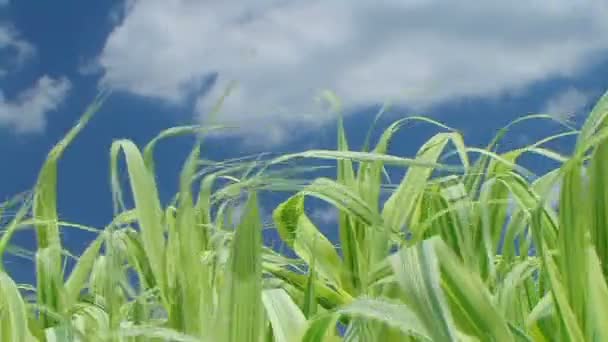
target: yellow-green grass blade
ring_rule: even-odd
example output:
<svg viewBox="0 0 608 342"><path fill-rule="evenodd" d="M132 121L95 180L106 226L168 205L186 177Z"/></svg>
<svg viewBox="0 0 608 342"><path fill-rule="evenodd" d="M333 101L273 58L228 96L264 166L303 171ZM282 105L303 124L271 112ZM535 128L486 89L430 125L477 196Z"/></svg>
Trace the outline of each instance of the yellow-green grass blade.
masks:
<svg viewBox="0 0 608 342"><path fill-rule="evenodd" d="M347 187L339 183L327 178L318 178L300 192L299 194L313 196L327 202L332 205L348 214L352 218L359 220L367 225L374 227L379 227L383 226L383 222L382 217L367 204L358 194Z"/></svg>
<svg viewBox="0 0 608 342"><path fill-rule="evenodd" d="M587 192L582 175L582 161L573 158L564 168L563 184L561 188L559 218L560 228L558 232L558 254L557 262L563 282L563 287L570 306L584 330L586 300L586 293L585 280L578 272L586 266L585 239L588 233L590 214Z"/></svg>
<svg viewBox="0 0 608 342"><path fill-rule="evenodd" d="M604 140L594 150L588 167L589 181L590 226L591 239L601 263L604 276L608 276L608 179L608 140Z"/></svg>
<svg viewBox="0 0 608 342"><path fill-rule="evenodd" d="M590 321L588 325L587 336L588 341L608 341L608 326L605 321L608 316L608 289L602 268L601 262L591 244L586 248L587 260L587 267L586 271L587 277L587 282L589 297L587 313Z"/></svg>
<svg viewBox="0 0 608 342"><path fill-rule="evenodd" d="M494 341L514 341L506 321L494 305L492 298L481 278L458 261L458 257L439 239L434 246L442 271L443 288L451 304L451 311L455 321L459 323L462 332L477 337L481 341L487 340Z"/></svg>
<svg viewBox="0 0 608 342"><path fill-rule="evenodd" d="M269 161L269 165L274 165L284 163L292 159L303 158L327 160L347 160L359 162L381 162L387 165L432 169L449 172L463 172L464 168L461 166L448 165L437 162L426 161L419 158L407 158L384 154L369 152L341 151L323 150L308 150L308 151L284 155ZM450 135L454 133L441 133L438 135ZM472 147L467 150L474 150Z"/></svg>
<svg viewBox="0 0 608 342"><path fill-rule="evenodd" d="M11 221L2 229L4 230L0 238L0 271L4 270L3 258L5 253L10 246L11 239L20 227L20 223L22 222L29 212L31 208L31 201L27 200L20 207ZM1 213L0 214L0 218L2 218ZM6 208L4 205L2 208Z"/></svg>
<svg viewBox="0 0 608 342"><path fill-rule="evenodd" d="M344 304L351 302L353 298L349 293L340 288L334 288L315 278L312 282L316 299L321 306L326 309L333 309ZM264 266L264 271L276 278L284 281L302 292L309 286L310 278L304 274L298 273L280 266L266 263Z"/></svg>
<svg viewBox="0 0 608 342"><path fill-rule="evenodd" d="M138 223L140 227L143 246L150 265L151 271L159 288L163 301L167 302L166 252L163 223L163 214L160 203L154 175L146 168L144 161L137 147L130 140L118 140L111 145L111 170L113 178L117 178L118 170L118 156L121 150L125 156L129 178L137 216Z"/></svg>
<svg viewBox="0 0 608 342"><path fill-rule="evenodd" d="M264 307L272 328L272 333L276 342L300 342L304 334L307 327L307 321L304 315L300 309L288 294L281 288L277 289L264 290L262 294L262 300Z"/></svg>
<svg viewBox="0 0 608 342"><path fill-rule="evenodd" d="M38 304L48 308L51 311L61 314L65 314L66 307L64 285L62 277L63 271L61 262L61 251L58 246L51 246L44 248L39 248L36 253L36 272ZM40 319L44 329L59 323L56 319L45 312L41 312Z"/></svg>
<svg viewBox="0 0 608 342"><path fill-rule="evenodd" d="M22 296L13 280L2 270L0 270L0 340L4 341L25 342L31 342L35 341L28 328L28 314Z"/></svg>
<svg viewBox="0 0 608 342"><path fill-rule="evenodd" d="M489 256L484 251L485 244L476 244L480 233L477 227L475 208L474 204L466 192L466 189L459 176L451 175L440 180L440 186L439 194L445 201L450 212L450 221L453 226L451 230L457 232L458 244L454 248L465 263L473 268L478 261L484 264L489 262L483 258L476 259L476 253L491 260L493 256ZM413 229L414 235L421 238L422 234ZM474 250L475 247L479 247L479 250Z"/></svg>
<svg viewBox="0 0 608 342"><path fill-rule="evenodd" d="M100 107L104 99L101 95L87 110L77 123L65 136L62 140L51 149L40 171L34 192L33 217L38 222L35 226L37 235L39 254L37 265L38 302L58 312L62 312L67 308L63 307L64 302L63 277L61 251L61 243L59 229L57 207L57 166L60 159L67 147L76 137ZM54 320L43 313L40 318L44 329L54 324Z"/></svg>
<svg viewBox="0 0 608 342"><path fill-rule="evenodd" d="M194 134L198 133L202 134L210 132L224 128L224 126L214 125L216 126L208 126L202 127L198 125L191 125L185 126L172 127L163 131L154 138L144 147L143 152L143 157L147 168L153 171L154 169L154 152L155 148L160 141L170 138Z"/></svg>
<svg viewBox="0 0 608 342"><path fill-rule="evenodd" d="M538 261L530 258L517 263L506 272L494 290L497 309L503 317L512 321L518 321L523 325L524 321L526 317L522 313L521 293L526 290L523 287L525 281L531 278L534 272L538 271Z"/></svg>
<svg viewBox="0 0 608 342"><path fill-rule="evenodd" d="M531 311L530 311L525 319L525 326L530 332L533 337L537 340L543 339L549 342L549 336L553 336L556 332L555 330L551 330L545 333L543 331L541 322L557 318L553 298L554 298L552 293L548 292L539 300Z"/></svg>
<svg viewBox="0 0 608 342"><path fill-rule="evenodd" d="M355 227L357 223L350 219L351 216L344 210L339 210L339 215L338 222L340 243L345 266L345 274L343 271L344 286L351 291L360 287L359 275L360 273L360 261L361 257ZM353 167L352 160L348 159L337 159L337 182L345 187L353 188L356 180ZM337 150L344 153L349 151L348 141L345 133L341 116L338 123L338 134Z"/></svg>
<svg viewBox="0 0 608 342"><path fill-rule="evenodd" d="M342 317L346 317L352 320L373 322L382 324L386 327L396 330L400 332L396 339L392 339L388 341L410 341L409 337L416 338L412 341L432 341L432 335L418 318L415 312L405 304L393 301L387 298L368 298L364 297L358 299L331 312L323 313L314 318L310 321L304 337L301 341L322 341L335 340L332 337L336 324Z"/></svg>
<svg viewBox="0 0 608 342"><path fill-rule="evenodd" d="M336 325L339 319L338 315L328 314L320 315L310 322L303 337L301 341L304 342L326 342L343 341L343 339L336 337L334 333Z"/></svg>
<svg viewBox="0 0 608 342"><path fill-rule="evenodd" d="M425 239L438 234L444 241L455 250L464 245L463 235L457 224L455 224L452 212L454 209L440 193L441 187L439 183L430 183L428 187L423 194L418 209L417 218L415 223L411 228L415 230ZM419 242L421 239L413 239L408 241L408 245L413 245Z"/></svg>
<svg viewBox="0 0 608 342"><path fill-rule="evenodd" d="M101 235L90 244L79 258L65 284L66 300L67 306L70 307L75 304L81 292L86 285L90 274L103 242L104 237Z"/></svg>
<svg viewBox="0 0 608 342"><path fill-rule="evenodd" d="M304 196L300 195L296 195L279 205L273 212L273 217L278 231L283 241L296 252L296 254L310 265L316 258L316 271L325 279L331 282L333 286L342 287L342 282L339 275L342 268L342 261L331 243L324 235L320 233L304 212Z"/></svg>
<svg viewBox="0 0 608 342"><path fill-rule="evenodd" d="M180 332L173 329L149 325L143 325L141 326L133 326L121 327L119 331L104 335L104 339L114 339L114 341L128 341L128 339L136 337L143 338L142 341L150 341L159 342L163 341L180 342L201 342L201 340L195 337Z"/></svg>
<svg viewBox="0 0 608 342"><path fill-rule="evenodd" d="M308 278L304 290L304 297L301 305L303 314L306 318L310 318L316 314L318 310L317 297L315 290L315 282L318 280L317 273L316 263L318 258L314 256L309 266L308 271ZM313 243L313 251L316 251L316 245L317 244Z"/></svg>
<svg viewBox="0 0 608 342"><path fill-rule="evenodd" d="M435 250L436 243L441 240L436 236L419 243L415 246L402 249L396 254L389 257L395 275L395 279L403 292L406 302L418 318L433 341L457 341L457 330L444 293L441 287L441 280L440 267Z"/></svg>
<svg viewBox="0 0 608 342"><path fill-rule="evenodd" d="M196 225L196 215L194 211L194 204L192 198L192 180L196 171L196 162L200 154L198 144L192 151L184 165L180 178L180 192L178 198L178 206L176 216L176 228L170 230L170 239L175 240L177 248L170 249L167 255L167 262L177 269L173 292L176 296L171 299L172 309L169 314L174 328L196 337L201 334L201 296L203 282L201 269L200 254L205 243L202 232L204 228ZM204 303L209 306L212 303ZM186 272L183 270L192 270Z"/></svg>
<svg viewBox="0 0 608 342"><path fill-rule="evenodd" d="M218 174L211 174L204 177L200 183L200 187L198 197L195 205L195 209L197 229L201 229L202 238L202 246L205 250L208 248L210 231L209 225L213 223L212 216L212 204L211 200L213 187L217 178Z"/></svg>
<svg viewBox="0 0 608 342"><path fill-rule="evenodd" d="M421 340L428 340L431 335L420 321L415 313L407 305L384 298L367 298L363 297L358 299L347 305L337 310L337 314L358 320L358 322L367 322L380 323L389 328L397 330L402 333L399 340L403 340L406 336L410 337L414 337ZM373 331L376 335L380 330Z"/></svg>
<svg viewBox="0 0 608 342"><path fill-rule="evenodd" d="M156 281L153 274L149 259L147 258L141 235L131 228L126 228L115 233L121 233L116 238L121 238L126 250L126 258L130 266L137 272L141 290L145 291L153 289L156 287Z"/></svg>
<svg viewBox="0 0 608 342"><path fill-rule="evenodd" d="M75 337L74 342L85 342L89 340L103 340L103 335L108 333L110 329L109 317L105 311L100 306L88 303L79 303L74 306L72 317L72 326Z"/></svg>
<svg viewBox="0 0 608 342"><path fill-rule="evenodd" d="M538 231L532 231L535 247L539 249L543 248L541 241L551 248L556 245L558 231L554 213L548 204L541 201L541 197L529 183L522 177L514 173L511 173L498 177L497 181L501 182L509 191L510 197L514 202L516 206L516 210L512 213L514 219L508 227L505 234L504 253L505 257L509 260L515 255L514 237L518 235L522 237L523 230L526 226L525 221L532 217L534 213L539 215L539 222ZM547 174L545 179L539 179L540 182L552 181L556 174ZM526 248L522 248L521 256L525 257L527 252ZM525 220L520 220L520 214L525 216ZM522 240L525 246L525 240Z"/></svg>
<svg viewBox="0 0 608 342"><path fill-rule="evenodd" d="M52 245L60 246L60 242L56 202L57 186L57 164L68 146L76 137L92 117L100 108L104 99L103 95L90 106L72 129L66 134L64 138L53 147L49 153L45 162L40 171L34 193L34 218L46 224L40 223L36 226L38 242L40 249Z"/></svg>
<svg viewBox="0 0 608 342"><path fill-rule="evenodd" d="M225 285L222 290L219 312L215 327L218 331L219 338L214 339L219 342L258 341L262 334L262 327L264 320L262 298L262 266L261 261L262 235L262 228L258 205L257 195L254 191L249 196L246 206L245 213L235 233L225 274Z"/></svg>
<svg viewBox="0 0 608 342"><path fill-rule="evenodd" d="M405 225L409 224L410 219L413 211L420 198L422 191L426 186L428 180L432 173L433 169L429 168L420 168L410 167L410 168L399 186L389 198L384 205L382 212L382 216L386 225L394 231L401 231ZM416 156L416 162L432 164L436 164L439 158L450 138L452 134L441 133L436 135L423 145Z"/></svg>
<svg viewBox="0 0 608 342"><path fill-rule="evenodd" d="M557 331L553 337L552 335L553 340L580 341L585 341L582 327L580 326L576 312L570 305L568 291L566 287L563 283L562 277L557 266L548 252L547 248L543 248L543 262L550 280L551 286L551 290L557 313L563 327L562 331ZM584 291L586 290L580 287L579 291Z"/></svg>
<svg viewBox="0 0 608 342"><path fill-rule="evenodd" d="M608 90L598 101L587 118L582 128L579 137L578 135L576 150L581 151L582 149L586 149L586 145L588 141L592 139L595 134L606 126L606 118L608 115Z"/></svg>
<svg viewBox="0 0 608 342"><path fill-rule="evenodd" d="M516 125L526 121L539 119L556 121L573 132L574 129L567 124L557 119L554 115L544 114L531 114L516 119L501 128L490 143L486 146L485 151L492 152L496 151L499 144L509 131L511 129ZM480 157L469 170L471 170L466 174L464 182L468 192L475 195L478 191L486 175L484 171L487 167L492 157L490 154L482 154ZM547 141L554 139L561 135L559 135L547 138ZM539 144L546 142L541 140ZM533 145L530 147L535 147L538 145Z"/></svg>

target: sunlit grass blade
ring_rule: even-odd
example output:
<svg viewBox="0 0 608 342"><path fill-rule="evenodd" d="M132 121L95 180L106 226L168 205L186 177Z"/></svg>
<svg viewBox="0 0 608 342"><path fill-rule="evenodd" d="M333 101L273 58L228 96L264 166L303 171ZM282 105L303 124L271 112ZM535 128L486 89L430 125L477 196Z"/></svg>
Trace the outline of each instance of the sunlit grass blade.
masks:
<svg viewBox="0 0 608 342"><path fill-rule="evenodd" d="M390 258L391 264L395 274L395 279L401 288L407 304L416 315L433 341L457 341L457 330L445 296L440 285L441 280L440 267L435 250L436 245L440 240L437 236L419 243L413 247L404 248Z"/></svg>
<svg viewBox="0 0 608 342"><path fill-rule="evenodd" d="M28 328L28 318L25 304L21 295L14 281L2 270L0 270L0 340L4 341L27 342L31 342L35 341Z"/></svg>
<svg viewBox="0 0 608 342"><path fill-rule="evenodd" d="M496 310L490 294L479 276L469 270L458 261L458 257L441 241L436 241L434 247L442 270L443 288L451 304L453 318L463 327L467 328L463 330L469 335L475 336L481 340L504 341L514 341L504 317Z"/></svg>
<svg viewBox="0 0 608 342"><path fill-rule="evenodd" d="M175 223L169 225L169 239L175 248L168 249L167 256L167 264L173 264L174 269L180 268L197 271L191 274L175 270L176 279L172 280L172 293L176 295L170 299L172 307L169 313L173 327L190 335L197 336L201 335L201 315L200 311L202 304L201 292L208 289L202 287L203 283L200 256L205 243L202 230L207 228L196 225L196 215L193 201L192 188L192 182L196 169L196 163L200 154L200 148L197 143L184 164L180 177L180 188ZM212 303L203 303L208 306Z"/></svg>
<svg viewBox="0 0 608 342"><path fill-rule="evenodd" d="M585 145L600 129L606 125L606 119L608 116L608 90L598 101L587 118L582 128L577 140L577 144L575 149L580 151Z"/></svg>
<svg viewBox="0 0 608 342"><path fill-rule="evenodd" d="M580 160L574 159L565 165L563 183L561 188L559 218L560 228L558 232L558 252L557 263L563 283L564 294L568 297L568 302L583 330L587 320L585 309L587 300L586 295L585 279L577 273L586 266L585 240L588 235L590 213L587 192L582 173L584 169ZM555 290L555 285L552 280L552 286Z"/></svg>
<svg viewBox="0 0 608 342"><path fill-rule="evenodd" d="M277 207L273 213L273 217L279 233L284 241L305 261L310 265L316 258L316 271L335 286L341 287L342 281L340 277L342 266L342 261L331 243L324 235L320 233L304 212L304 196L300 195L296 195Z"/></svg>
<svg viewBox="0 0 608 342"><path fill-rule="evenodd" d="M587 317L590 319L587 330L587 341L604 341L608 340L608 326L604 318L608 317L608 288L601 265L600 260L591 244L586 248L587 260L586 278L589 296Z"/></svg>
<svg viewBox="0 0 608 342"><path fill-rule="evenodd" d="M543 249L543 258L551 284L551 290L558 315L563 327L560 331L555 333L554 337L560 340L575 341L585 341L583 331L578 321L575 310L570 305L568 295L568 291L562 283L562 277L559 272L558 268L546 249ZM582 287L580 290L584 290Z"/></svg>
<svg viewBox="0 0 608 342"><path fill-rule="evenodd" d="M40 171L34 192L33 217L37 220L36 229L39 253L37 260L38 289L39 303L48 307L55 311L62 312L66 309L63 305L64 300L62 260L60 252L62 248L59 229L57 207L57 166L60 159L67 147L76 137L100 107L105 97L101 95L87 110L77 123L58 144L53 147ZM42 326L46 328L54 325L54 320L42 312L41 316Z"/></svg>
<svg viewBox="0 0 608 342"><path fill-rule="evenodd" d="M307 326L307 322L303 313L284 290L280 289L272 289L266 290L262 293L262 299L266 313L271 324L274 341L279 342L300 342Z"/></svg>
<svg viewBox="0 0 608 342"><path fill-rule="evenodd" d="M411 167L398 187L384 205L382 212L382 216L386 225L394 231L400 231L408 224L413 211L420 198L421 193L433 171L431 168L417 168ZM450 134L441 133L436 135L423 145L420 149L415 160L422 163L435 164L439 158L450 138Z"/></svg>
<svg viewBox="0 0 608 342"><path fill-rule="evenodd" d="M228 264L225 273L225 281L220 299L220 306L217 318L218 322L215 326L220 337L215 340L225 342L258 341L262 333L262 327L264 323L262 297L262 271L261 267L262 229L258 205L257 195L254 191L249 196L241 223L236 230L230 253Z"/></svg>
<svg viewBox="0 0 608 342"><path fill-rule="evenodd" d="M162 212L158 196L158 192L154 177L146 167L142 157L138 149L131 141L125 140L120 140L113 143L111 149L111 171L114 179L118 173L118 154L122 150L125 157L136 211L137 218L141 231L142 240L146 255L156 282L159 287L162 298L166 303L167 286L164 229L162 225Z"/></svg>
<svg viewBox="0 0 608 342"><path fill-rule="evenodd" d="M88 279L96 258L98 257L103 241L104 236L100 236L93 241L85 250L78 260L65 284L66 300L68 307L70 307L75 304Z"/></svg>
<svg viewBox="0 0 608 342"><path fill-rule="evenodd" d="M608 276L608 183L607 179L608 175L608 139L598 145L593 152L588 169L589 177L590 217L590 225L589 229L592 241L602 266L604 276Z"/></svg>

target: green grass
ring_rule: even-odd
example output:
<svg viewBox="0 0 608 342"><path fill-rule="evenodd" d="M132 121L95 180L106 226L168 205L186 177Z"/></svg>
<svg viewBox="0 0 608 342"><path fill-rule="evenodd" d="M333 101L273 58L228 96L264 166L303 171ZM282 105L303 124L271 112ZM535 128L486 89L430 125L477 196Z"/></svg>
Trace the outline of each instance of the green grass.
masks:
<svg viewBox="0 0 608 342"><path fill-rule="evenodd" d="M528 120L551 120L551 115L527 115L501 130L484 149L468 147L459 132L429 119L412 116L389 125L373 147L368 135L363 151L351 151L340 120L336 150L315 150L269 158L247 158L217 162L202 159L199 148L207 132L220 127L178 127L165 131L141 149L128 139L112 143L110 176L116 215L106 227L85 227L58 220L57 200L57 166L66 147L74 140L105 99L99 97L77 124L49 153L32 194L20 196L0 206L0 257L21 251L10 240L19 229L36 229L36 285L16 284L0 263L0 341L465 341L608 341L608 327L603 323L608 314L608 183L608 93L601 98L579 131L565 124L562 133L512 151L498 152L496 147L513 126ZM167 207L160 202L154 169L154 147L163 140L185 134L196 134L198 143L184 163L179 178L179 191ZM392 136L413 120L435 125L438 131L410 158L387 154ZM311 196L339 209L338 246L333 245L306 213L306 202ZM60 238L65 227L85 228L98 234L67 274L64 270L66 254ZM264 192L286 192L289 198L273 210L271 227L262 223L257 194ZM526 153L559 162L560 167L537 177L517 162ZM307 173L318 169L300 160L334 160L337 177L309 179ZM274 229L296 257L280 253L262 243L263 229ZM578 141L571 155L565 157L543 146L552 140L575 135ZM402 180L391 188L386 181L388 167L407 170ZM559 211L551 206L549 195L556 185L561 183ZM231 219L238 205L244 208L236 228ZM124 188L118 177L124 170L128 177L128 188ZM135 206L126 208L124 196L131 198ZM391 195L383 202L381 193L389 190ZM340 102L329 96L338 111Z"/></svg>

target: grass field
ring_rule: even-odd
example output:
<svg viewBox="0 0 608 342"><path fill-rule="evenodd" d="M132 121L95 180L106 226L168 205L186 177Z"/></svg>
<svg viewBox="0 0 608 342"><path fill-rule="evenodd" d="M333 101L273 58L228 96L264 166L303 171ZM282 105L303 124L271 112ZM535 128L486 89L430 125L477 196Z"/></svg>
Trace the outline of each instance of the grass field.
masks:
<svg viewBox="0 0 608 342"><path fill-rule="evenodd" d="M377 141L360 151L350 151L346 134L339 123L336 150L316 150L270 158L204 162L199 149L205 135L199 126L169 129L141 148L128 140L115 140L110 149L115 218L104 228L85 227L57 220L57 166L63 153L103 103L102 97L89 108L76 126L49 153L32 194L18 197L1 205L0 259L10 252L11 238L20 228L36 230L36 285L16 284L0 263L0 341L497 341L608 341L608 283L608 93L601 98L579 130L564 124L564 132L519 149L498 153L496 147L514 124L529 120L552 120L549 115L526 116L503 128L485 148L468 147L460 133L426 118L410 117L396 122L386 129ZM154 147L164 139L192 133L198 140L179 174L180 189L171 205L161 206L155 178ZM438 133L428 140L411 159L387 154L391 138L406 122L417 120L437 125ZM261 243L263 226L258 200L260 192L289 192L289 199L273 209L273 225L290 254L281 253ZM305 211L307 198L318 198L339 210L339 243L336 247L315 225ZM65 257L60 231L69 226L98 232L70 272L64 270ZM538 177L517 162L526 153L556 161L562 166ZM336 163L336 177L308 179L305 174L313 168L297 162L323 159ZM544 147L547 142L574 135L578 142L568 157ZM387 168L406 169L405 177L393 188L384 183ZM245 206L235 230L231 217L237 206ZM554 187L560 186L559 205L551 204ZM128 189L119 180L124 170L128 178ZM388 188L391 194L385 202L380 194ZM238 202L246 194L246 203Z"/></svg>

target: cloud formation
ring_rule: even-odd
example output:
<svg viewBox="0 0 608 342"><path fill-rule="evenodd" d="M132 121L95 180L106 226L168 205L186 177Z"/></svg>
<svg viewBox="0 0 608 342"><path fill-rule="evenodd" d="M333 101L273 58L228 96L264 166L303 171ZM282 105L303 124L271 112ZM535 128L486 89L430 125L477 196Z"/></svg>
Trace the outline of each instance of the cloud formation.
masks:
<svg viewBox="0 0 608 342"><path fill-rule="evenodd" d="M11 25L0 23L0 51L5 59L0 59L0 78L8 73L8 69L18 69L31 57L35 54L35 49L31 44L19 37L15 29Z"/></svg>
<svg viewBox="0 0 608 342"><path fill-rule="evenodd" d="M0 87L0 127L11 127L18 133L38 133L43 131L46 125L46 114L50 111L56 109L66 96L70 88L70 81L64 78L53 79L47 75L43 75L29 88L19 93L12 99L8 99ZM0 79L10 72L17 72L35 53L35 48L28 42L20 38L16 30L9 25L0 23L0 51L5 59L0 60Z"/></svg>
<svg viewBox="0 0 608 342"><path fill-rule="evenodd" d="M46 125L46 116L47 112L54 110L63 102L71 86L69 80L63 78L57 79L53 79L45 75L38 80L35 85L19 94L14 100L7 100L0 89L0 126L6 126L14 128L17 133L38 133L43 131Z"/></svg>
<svg viewBox="0 0 608 342"><path fill-rule="evenodd" d="M486 2L473 1L445 2L437 0L381 1L372 2L328 0L300 1L230 2L183 0L128 0L122 20L108 37L98 62L103 72L102 84L138 95L166 100L170 103L182 103L191 96L197 96L197 114L204 118L210 107L232 79L239 82L239 89L227 99L222 112L223 121L247 127L249 137L278 143L301 129L314 129L330 118L315 105L314 98L321 89L332 89L351 108L392 100L415 109L424 109L447 100L463 97L489 97L520 90L533 82L557 76L567 77L576 74L598 53L608 49L608 2L573 2L568 0L515 2L496 1ZM201 83L210 75L218 75L211 93L201 91Z"/></svg>
<svg viewBox="0 0 608 342"><path fill-rule="evenodd" d="M337 223L339 217L338 211L335 207L329 206L321 206L323 207L318 207L313 210L311 214L311 218L319 223L324 225L333 224Z"/></svg>
<svg viewBox="0 0 608 342"><path fill-rule="evenodd" d="M575 88L569 88L564 91L559 93L554 97L548 100L545 106L545 112L561 119L569 119L581 114L591 99L591 95Z"/></svg>

